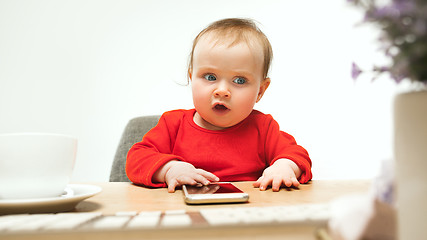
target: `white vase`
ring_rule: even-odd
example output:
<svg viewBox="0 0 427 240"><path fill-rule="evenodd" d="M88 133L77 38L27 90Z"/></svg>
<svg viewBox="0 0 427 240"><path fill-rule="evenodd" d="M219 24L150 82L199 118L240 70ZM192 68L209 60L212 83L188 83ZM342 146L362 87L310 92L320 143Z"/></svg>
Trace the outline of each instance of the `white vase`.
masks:
<svg viewBox="0 0 427 240"><path fill-rule="evenodd" d="M398 219L398 235L400 240L426 239L427 235L427 91L416 91L397 95L394 104L394 151L396 163L395 167L396 171L397 197Z"/></svg>

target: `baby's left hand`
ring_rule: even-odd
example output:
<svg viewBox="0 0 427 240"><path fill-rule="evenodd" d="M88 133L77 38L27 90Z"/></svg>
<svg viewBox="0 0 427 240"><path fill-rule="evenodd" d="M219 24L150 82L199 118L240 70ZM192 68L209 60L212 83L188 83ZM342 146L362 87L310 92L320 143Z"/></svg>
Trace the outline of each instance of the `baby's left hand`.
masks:
<svg viewBox="0 0 427 240"><path fill-rule="evenodd" d="M301 175L301 171L299 167L292 161L288 159L280 159L276 161L275 160L274 164L265 169L262 176L255 182L253 184L254 187L259 187L261 191L266 190L268 186L272 186L272 191L279 191L282 186L290 187L295 186L293 187L298 187L300 183L298 182L297 178Z"/></svg>

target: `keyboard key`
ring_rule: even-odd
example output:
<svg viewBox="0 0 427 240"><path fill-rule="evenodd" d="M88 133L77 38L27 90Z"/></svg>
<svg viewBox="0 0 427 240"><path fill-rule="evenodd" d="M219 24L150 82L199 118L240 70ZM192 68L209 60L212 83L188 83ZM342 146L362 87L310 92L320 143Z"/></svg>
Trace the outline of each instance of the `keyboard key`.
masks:
<svg viewBox="0 0 427 240"><path fill-rule="evenodd" d="M72 230L77 228L97 218L102 216L102 213L98 213L94 212L96 213L61 213L57 214L60 218L59 220L52 223L48 225L46 225L44 229L49 230Z"/></svg>
<svg viewBox="0 0 427 240"><path fill-rule="evenodd" d="M161 226L166 227L173 227L186 226L190 226L192 222L190 217L186 214L173 214L171 215L164 215L161 224Z"/></svg>
<svg viewBox="0 0 427 240"><path fill-rule="evenodd" d="M118 216L135 216L139 213L136 211L122 211L120 212L116 212L115 215Z"/></svg>
<svg viewBox="0 0 427 240"><path fill-rule="evenodd" d="M246 216L242 219L244 223L252 223L250 224L259 223L270 223L275 221L275 215L278 213L274 210L276 209L266 208L248 208L245 213L242 213Z"/></svg>
<svg viewBox="0 0 427 240"><path fill-rule="evenodd" d="M128 223L127 228L133 228L131 229L140 228L153 228L157 226L160 218L159 217L149 216L136 216Z"/></svg>
<svg viewBox="0 0 427 240"><path fill-rule="evenodd" d="M6 232L9 228L15 225L18 225L27 221L27 219L31 217L31 215L25 214L22 214L18 215L10 215L0 216L0 233L2 232Z"/></svg>
<svg viewBox="0 0 427 240"><path fill-rule="evenodd" d="M187 212L183 209L178 209L180 210L169 210L165 211L165 215L181 215L186 213Z"/></svg>
<svg viewBox="0 0 427 240"><path fill-rule="evenodd" d="M137 215L140 216L149 216L156 217L160 218L160 217L162 213L161 211L142 211Z"/></svg>
<svg viewBox="0 0 427 240"><path fill-rule="evenodd" d="M131 229L142 228L153 228L157 226L161 215L161 211L143 211L138 214L138 215L133 217L126 227Z"/></svg>
<svg viewBox="0 0 427 240"><path fill-rule="evenodd" d="M241 222L240 216L233 211L233 208L212 208L210 209L202 209L200 210L200 214L204 217L207 222L212 225L224 225L237 224Z"/></svg>
<svg viewBox="0 0 427 240"><path fill-rule="evenodd" d="M124 227L126 223L130 220L130 217L128 216L105 216L101 218L93 223L92 227L95 229L118 229Z"/></svg>
<svg viewBox="0 0 427 240"><path fill-rule="evenodd" d="M55 222L58 218L57 215L51 214L33 214L31 215L24 215L18 216L19 220L19 221L15 222L11 225L10 225L5 229L9 232L20 232L35 231L40 229L44 226L51 223Z"/></svg>

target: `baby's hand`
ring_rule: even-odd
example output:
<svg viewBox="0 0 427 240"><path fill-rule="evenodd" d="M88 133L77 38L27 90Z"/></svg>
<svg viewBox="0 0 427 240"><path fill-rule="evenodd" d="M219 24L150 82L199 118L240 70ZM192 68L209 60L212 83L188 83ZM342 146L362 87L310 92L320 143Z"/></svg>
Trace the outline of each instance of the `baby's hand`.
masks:
<svg viewBox="0 0 427 240"><path fill-rule="evenodd" d="M259 187L261 191L265 191L267 187L271 185L273 191L279 191L282 186L290 187L295 186L293 187L298 187L300 183L298 182L297 178L301 175L301 171L297 165L292 161L288 159L279 159L272 165L265 169L262 176L252 185L255 187Z"/></svg>
<svg viewBox="0 0 427 240"><path fill-rule="evenodd" d="M176 187L186 184L191 185L195 185L199 183L203 185L208 185L211 181L215 182L219 181L219 178L213 174L202 169L197 169L191 164L186 162L180 161L171 161L164 166L168 168L164 176L165 181L168 186L168 192L174 192Z"/></svg>

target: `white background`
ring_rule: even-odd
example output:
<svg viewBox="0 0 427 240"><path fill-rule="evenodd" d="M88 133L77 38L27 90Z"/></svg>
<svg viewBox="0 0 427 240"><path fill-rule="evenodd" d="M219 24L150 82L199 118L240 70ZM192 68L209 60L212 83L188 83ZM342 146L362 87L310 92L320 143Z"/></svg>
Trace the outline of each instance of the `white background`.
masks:
<svg viewBox="0 0 427 240"><path fill-rule="evenodd" d="M376 175L381 161L392 157L392 99L399 88L386 75L371 83L371 76L365 74L355 83L351 78L351 62L356 61L362 68L369 69L374 63L385 62L376 40L378 32L369 25L355 26L363 17L362 12L349 5L345 0L320 1L316 0L286 1L263 0L257 1L152 0L75 0L71 1L59 0L0 0L0 133L25 132L45 132L65 134L77 137L79 141L78 154L72 181L108 181L112 161L123 130L128 120L138 116L156 114L179 108L192 108L191 86L182 86L186 81L187 61L193 38L209 23L225 17L246 17L256 19L273 45L274 57L271 75L272 83L256 109L272 114L283 130L293 135L309 152L313 162L313 179L371 178Z"/></svg>

